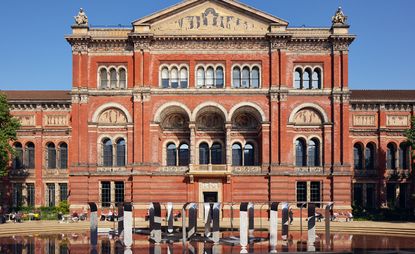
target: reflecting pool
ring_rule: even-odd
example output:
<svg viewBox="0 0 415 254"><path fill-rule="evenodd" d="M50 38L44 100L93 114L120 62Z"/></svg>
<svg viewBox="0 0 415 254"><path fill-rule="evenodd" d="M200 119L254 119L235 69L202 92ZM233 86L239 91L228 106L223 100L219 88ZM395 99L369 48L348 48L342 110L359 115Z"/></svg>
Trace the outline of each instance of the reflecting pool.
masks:
<svg viewBox="0 0 415 254"><path fill-rule="evenodd" d="M307 243L307 236L302 235L298 232L291 232L288 241L278 240L277 252L305 252L309 251L322 252L350 253L355 252L389 253L404 252L415 252L415 238L408 237L386 236L356 235L358 234L332 234L327 240L324 234L317 233L317 238L315 243L311 245ZM88 253L113 254L124 253L124 248L116 238L106 234L99 236L98 244L95 249L90 246L90 241L89 232L84 233L66 233L51 235L34 235L6 237L0 238L0 254L71 254L75 253L79 254ZM219 244L217 245L207 242L191 242L183 246L181 242L169 243L165 243L158 245L154 245L148 241L148 236L142 235L134 235L134 244L130 253L240 253L240 245ZM249 245L248 249L249 253L269 253L269 241L260 241ZM239 237L235 231L221 234L223 238ZM267 239L267 233L257 233L255 237Z"/></svg>

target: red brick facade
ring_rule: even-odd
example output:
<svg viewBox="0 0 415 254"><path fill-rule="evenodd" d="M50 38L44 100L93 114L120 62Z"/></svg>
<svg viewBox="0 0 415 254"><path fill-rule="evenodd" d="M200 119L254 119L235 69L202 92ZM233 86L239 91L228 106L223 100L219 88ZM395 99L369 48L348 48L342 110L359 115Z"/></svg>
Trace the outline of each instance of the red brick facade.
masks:
<svg viewBox="0 0 415 254"><path fill-rule="evenodd" d="M405 139L403 132L411 125L409 116L414 115L415 92L410 91L407 99L388 97L386 90L373 98L370 92L348 90L348 46L355 38L349 31L341 12L335 15L332 28L289 28L287 22L231 0L182 2L168 9L133 22L133 28L94 28L85 23L82 14L67 39L73 50L73 86L71 91L57 94L7 91L13 114L25 116L19 136L25 155L27 141L35 144L35 168L18 171L7 180L11 183L34 183L36 196L35 205L47 205L52 191L45 183L55 183L55 199L59 202L59 183L67 183L69 199L72 209L80 209L92 200L105 206L118 201L121 195L138 206L151 201L172 202L202 202L211 197L221 202L316 201L326 202L334 201L339 209L350 209L353 199L365 206L383 206L399 205L408 207L413 186L404 184L412 182L406 173L411 171L408 152L407 166L400 162L403 153L398 148ZM52 141L55 145L57 166L48 170L49 145ZM60 169L62 141L68 145L68 169ZM385 165L390 141L395 145L394 158L396 165ZM369 164L369 153L366 148L369 143L373 144L374 162ZM3 189L4 196L13 197L13 187ZM23 185L23 196L28 195Z"/></svg>

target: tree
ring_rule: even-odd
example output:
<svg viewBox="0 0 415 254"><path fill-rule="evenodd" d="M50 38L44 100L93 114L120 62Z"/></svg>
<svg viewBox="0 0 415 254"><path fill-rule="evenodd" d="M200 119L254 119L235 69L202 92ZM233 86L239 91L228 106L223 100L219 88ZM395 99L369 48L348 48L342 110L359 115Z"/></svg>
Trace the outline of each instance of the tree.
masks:
<svg viewBox="0 0 415 254"><path fill-rule="evenodd" d="M17 131L20 126L20 124L18 120L12 117L10 113L9 106L5 94L0 92L0 177L8 175L8 167L11 156L10 155L16 154L13 148L10 144L11 141L15 141L17 138Z"/></svg>
<svg viewBox="0 0 415 254"><path fill-rule="evenodd" d="M412 162L415 158L415 116L412 116L411 123L411 128L406 131L405 134L405 135L407 139L408 144L410 145L412 149L411 148Z"/></svg>

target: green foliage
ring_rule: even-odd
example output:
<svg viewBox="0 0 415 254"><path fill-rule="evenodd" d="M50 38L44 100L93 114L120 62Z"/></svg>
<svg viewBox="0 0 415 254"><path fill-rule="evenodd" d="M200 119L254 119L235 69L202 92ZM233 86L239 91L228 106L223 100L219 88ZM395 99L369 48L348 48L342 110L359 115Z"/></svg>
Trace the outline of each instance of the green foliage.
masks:
<svg viewBox="0 0 415 254"><path fill-rule="evenodd" d="M411 119L411 128L407 130L406 129L405 135L407 139L408 144L412 147L412 151L414 151L415 149L415 117L414 115ZM412 157L414 157L414 153L413 152Z"/></svg>
<svg viewBox="0 0 415 254"><path fill-rule="evenodd" d="M359 206L352 205L353 210L352 212L354 217L353 219L357 221L367 221L365 220L374 221L415 221L415 217L410 209L389 208L373 209L365 209Z"/></svg>
<svg viewBox="0 0 415 254"><path fill-rule="evenodd" d="M58 216L59 213L66 214L70 213L69 212L69 204L67 201L63 201L58 204L58 206L52 207L45 207L43 206L38 208L32 207L19 207L13 210L22 212L23 214L36 213L40 213L40 219L43 220L57 220ZM23 218L28 219L28 215Z"/></svg>
<svg viewBox="0 0 415 254"><path fill-rule="evenodd" d="M3 93L0 92L0 177L6 176L8 172L7 169L11 155L15 154L13 147L10 145L10 141L15 141L17 138L17 131L20 126L20 124L17 119L13 118L10 113L9 108L6 97Z"/></svg>

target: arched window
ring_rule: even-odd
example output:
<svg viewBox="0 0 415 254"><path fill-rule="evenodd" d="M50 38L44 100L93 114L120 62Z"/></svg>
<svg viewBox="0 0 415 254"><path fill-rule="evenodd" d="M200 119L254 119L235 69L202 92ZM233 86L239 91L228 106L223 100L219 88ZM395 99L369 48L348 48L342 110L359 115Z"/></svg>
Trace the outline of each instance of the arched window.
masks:
<svg viewBox="0 0 415 254"><path fill-rule="evenodd" d="M244 88L249 88L250 86L250 71L248 67L244 67L242 71L242 83L241 87Z"/></svg>
<svg viewBox="0 0 415 254"><path fill-rule="evenodd" d="M49 143L48 145L47 143L47 168L50 169L55 169L56 167L56 148L54 144L53 143Z"/></svg>
<svg viewBox="0 0 415 254"><path fill-rule="evenodd" d="M214 69L212 67L208 67L206 73L206 86L209 87L213 87L214 85Z"/></svg>
<svg viewBox="0 0 415 254"><path fill-rule="evenodd" d="M111 140L107 138L108 139L104 139L102 144L103 146L103 166L106 167L112 167L113 165L113 147L112 142Z"/></svg>
<svg viewBox="0 0 415 254"><path fill-rule="evenodd" d="M199 164L201 165L205 165L209 164L210 160L209 151L209 147L207 143L201 143L199 146Z"/></svg>
<svg viewBox="0 0 415 254"><path fill-rule="evenodd" d="M365 168L368 170L373 170L375 166L375 145L372 143L368 143L365 150Z"/></svg>
<svg viewBox="0 0 415 254"><path fill-rule="evenodd" d="M205 72L203 68L201 67L200 66L197 70L197 87L203 87L205 84Z"/></svg>
<svg viewBox="0 0 415 254"><path fill-rule="evenodd" d="M254 88L259 88L260 81L259 74L259 69L258 67L254 67L252 70L251 76L252 74L251 83L251 87Z"/></svg>
<svg viewBox="0 0 415 254"><path fill-rule="evenodd" d="M303 88L306 89L310 89L312 88L311 81L311 71L310 69L306 69L304 73L303 74Z"/></svg>
<svg viewBox="0 0 415 254"><path fill-rule="evenodd" d="M354 147L354 169L358 169L359 170L363 169L363 149L361 145L362 144L355 144Z"/></svg>
<svg viewBox="0 0 415 254"><path fill-rule="evenodd" d="M223 68L221 67L217 67L216 72L216 88L223 88L224 86L224 75Z"/></svg>
<svg viewBox="0 0 415 254"><path fill-rule="evenodd" d="M179 86L179 81L178 70L177 68L173 68L171 71L171 88L178 88Z"/></svg>
<svg viewBox="0 0 415 254"><path fill-rule="evenodd" d="M122 88L126 88L127 84L126 83L126 70L124 68L120 68L119 73L119 87Z"/></svg>
<svg viewBox="0 0 415 254"><path fill-rule="evenodd" d="M234 67L233 70L233 86L234 88L238 88L241 87L241 71L239 67Z"/></svg>
<svg viewBox="0 0 415 254"><path fill-rule="evenodd" d="M35 145L31 142L30 142L26 144L26 167L29 169L34 169L35 167Z"/></svg>
<svg viewBox="0 0 415 254"><path fill-rule="evenodd" d="M67 169L68 167L68 147L66 143L61 143L59 146L59 152L60 150L59 157L59 167L62 169Z"/></svg>
<svg viewBox="0 0 415 254"><path fill-rule="evenodd" d="M175 166L177 165L176 156L177 152L176 145L172 143L170 143L167 145L167 149L166 152L167 158L166 165L169 166Z"/></svg>
<svg viewBox="0 0 415 254"><path fill-rule="evenodd" d="M162 84L162 88L169 88L170 84L168 83L170 82L169 77L169 71L167 67L164 67L162 70L161 74Z"/></svg>
<svg viewBox="0 0 415 254"><path fill-rule="evenodd" d="M390 142L387 146L387 152L386 156L387 164L387 169L396 169L396 148L395 144L391 143Z"/></svg>
<svg viewBox="0 0 415 254"><path fill-rule="evenodd" d="M179 166L188 166L190 162L190 154L189 145L184 143L180 145L179 150Z"/></svg>
<svg viewBox="0 0 415 254"><path fill-rule="evenodd" d="M108 81L107 70L103 68L100 71L100 88L103 89L107 88L108 86Z"/></svg>
<svg viewBox="0 0 415 254"><path fill-rule="evenodd" d="M399 165L400 169L409 169L409 147L407 144L403 143L401 143L399 149Z"/></svg>
<svg viewBox="0 0 415 254"><path fill-rule="evenodd" d="M126 143L124 139L122 138L121 138L117 140L116 146L116 150L117 166L122 167L124 167L126 164Z"/></svg>
<svg viewBox="0 0 415 254"><path fill-rule="evenodd" d="M299 68L298 67L295 71L294 78L294 88L297 89L302 89L302 70Z"/></svg>
<svg viewBox="0 0 415 254"><path fill-rule="evenodd" d="M244 150L244 166L254 166L255 162L254 157L254 148L252 144L249 143L245 145Z"/></svg>
<svg viewBox="0 0 415 254"><path fill-rule="evenodd" d="M222 145L219 143L214 143L212 146L211 150L212 164L216 164L215 165L219 164L223 164L222 157Z"/></svg>
<svg viewBox="0 0 415 254"><path fill-rule="evenodd" d="M235 166L242 166L242 148L240 144L238 143L236 143L232 145L232 165Z"/></svg>
<svg viewBox="0 0 415 254"><path fill-rule="evenodd" d="M183 67L182 69L181 67L180 74L180 88L187 88L188 86L188 73L187 69Z"/></svg>
<svg viewBox="0 0 415 254"><path fill-rule="evenodd" d="M312 80L312 88L315 89L321 89L321 72L319 68L317 68L313 71Z"/></svg>
<svg viewBox="0 0 415 254"><path fill-rule="evenodd" d="M110 71L110 87L112 88L116 88L117 84L117 71L113 68L111 68Z"/></svg>
<svg viewBox="0 0 415 254"><path fill-rule="evenodd" d="M299 167L306 166L307 164L307 162L306 157L307 159L306 150L306 144L305 140L300 138L301 139L297 139L295 144L296 150L296 166Z"/></svg>
<svg viewBox="0 0 415 254"><path fill-rule="evenodd" d="M16 143L15 142L14 147L16 153L14 158L14 162L13 162L15 170L16 169L22 169L23 167L23 148L21 143Z"/></svg>
<svg viewBox="0 0 415 254"><path fill-rule="evenodd" d="M311 139L309 142L308 147L308 166L312 167L316 167L320 166L320 153L319 148L320 150L319 144L319 140L315 139Z"/></svg>

